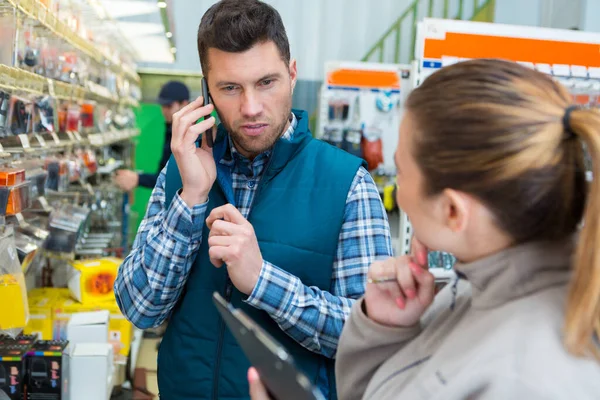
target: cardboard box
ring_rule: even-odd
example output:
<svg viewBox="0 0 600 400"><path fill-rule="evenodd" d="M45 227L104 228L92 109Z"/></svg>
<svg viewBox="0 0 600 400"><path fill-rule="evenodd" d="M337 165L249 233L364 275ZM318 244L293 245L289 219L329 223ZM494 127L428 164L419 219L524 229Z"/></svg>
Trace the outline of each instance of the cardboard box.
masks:
<svg viewBox="0 0 600 400"><path fill-rule="evenodd" d="M26 395L25 400L56 400L67 399L68 388L67 381L69 374L69 359L67 354L69 346L68 341L37 341L28 352L26 359L27 372L25 382L25 389Z"/></svg>
<svg viewBox="0 0 600 400"><path fill-rule="evenodd" d="M71 399L100 400L108 400L112 391L113 369L113 347L109 344L80 343L73 346L69 351L70 361L69 394Z"/></svg>
<svg viewBox="0 0 600 400"><path fill-rule="evenodd" d="M67 338L67 325L71 315L73 313L103 310L108 310L110 314L108 332L108 341L113 343L114 347L119 349L118 351L120 355L127 357L129 353L133 332L133 325L122 315L114 297L111 301L94 304L81 304L72 299L63 300L56 303L53 310L54 340L63 340Z"/></svg>
<svg viewBox="0 0 600 400"><path fill-rule="evenodd" d="M72 314L67 326L67 339L73 346L81 343L107 343L108 337L109 311L105 310L98 311L86 312Z"/></svg>
<svg viewBox="0 0 600 400"><path fill-rule="evenodd" d="M75 261L70 264L70 270L68 276L68 285L72 297L81 303L86 304L90 304L107 301L114 299L114 294L113 289L119 267L122 263L122 259L111 257L104 258Z"/></svg>
<svg viewBox="0 0 600 400"><path fill-rule="evenodd" d="M23 391L25 372L25 361L26 355L31 348L31 344L26 340L22 340L28 344L17 344L18 340L13 342L5 341L4 344L0 344L0 398L5 395L11 400L23 400Z"/></svg>
<svg viewBox="0 0 600 400"><path fill-rule="evenodd" d="M58 301L64 301L70 297L68 288L36 288L29 291L28 295L30 318L27 325L24 329L24 334L36 334L40 340L50 340L54 339L53 309Z"/></svg>

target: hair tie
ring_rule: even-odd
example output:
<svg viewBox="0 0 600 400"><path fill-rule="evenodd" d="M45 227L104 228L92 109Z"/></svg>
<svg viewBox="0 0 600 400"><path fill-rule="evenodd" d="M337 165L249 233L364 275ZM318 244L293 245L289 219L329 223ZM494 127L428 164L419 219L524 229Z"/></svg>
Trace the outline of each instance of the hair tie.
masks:
<svg viewBox="0 0 600 400"><path fill-rule="evenodd" d="M563 123L563 128L565 135L565 139L571 139L575 137L576 137L576 135L572 129L571 126L571 113L575 110L581 109L580 108L580 106L576 105L572 105L566 108L562 121Z"/></svg>

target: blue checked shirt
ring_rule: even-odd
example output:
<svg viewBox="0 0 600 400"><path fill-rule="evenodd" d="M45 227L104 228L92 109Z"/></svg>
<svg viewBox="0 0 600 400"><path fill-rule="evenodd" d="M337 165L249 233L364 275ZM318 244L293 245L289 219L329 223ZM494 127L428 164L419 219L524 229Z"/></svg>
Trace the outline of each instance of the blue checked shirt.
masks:
<svg viewBox="0 0 600 400"><path fill-rule="evenodd" d="M369 266L375 260L385 259L393 254L387 215L383 207L377 187L368 172L361 166L354 179L346 201L344 218L333 268L331 293L306 286L296 277L285 271L285 265L277 266L265 260L257 284L246 302L268 313L285 332L306 348L331 358L335 356L339 338L345 321L355 300L363 295ZM145 217L141 224L131 252L122 265L115 284L115 291L119 307L132 323L142 329L158 326L167 319L179 298L193 263L194 255L202 240L202 228L205 220L206 204L197 205L190 209L177 193L169 208L165 208L165 183L166 169L162 169L151 197ZM233 188L238 209L245 218L249 213L256 190L271 151L260 154L251 162L240 155L231 142L231 157L219 161L232 166ZM298 123L294 115L291 125L280 140L290 140Z"/></svg>

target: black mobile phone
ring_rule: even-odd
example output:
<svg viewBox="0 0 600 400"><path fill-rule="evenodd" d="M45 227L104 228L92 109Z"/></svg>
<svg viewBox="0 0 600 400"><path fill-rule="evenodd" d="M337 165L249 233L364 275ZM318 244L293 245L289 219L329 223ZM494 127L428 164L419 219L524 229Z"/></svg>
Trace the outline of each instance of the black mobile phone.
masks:
<svg viewBox="0 0 600 400"><path fill-rule="evenodd" d="M202 90L203 102L203 106L205 106L212 103L212 99L210 95L206 78L202 77ZM210 131L206 131L205 134L207 138L207 143L208 147L212 148L214 143L213 133L214 135L214 129L210 129ZM209 115L202 118L205 120L211 117Z"/></svg>
<svg viewBox="0 0 600 400"><path fill-rule="evenodd" d="M297 369L293 359L289 352L242 311L235 308L218 293L214 292L213 301L224 321L239 344L252 366L256 368L270 395L277 400L324 400L324 396L310 381L306 375Z"/></svg>

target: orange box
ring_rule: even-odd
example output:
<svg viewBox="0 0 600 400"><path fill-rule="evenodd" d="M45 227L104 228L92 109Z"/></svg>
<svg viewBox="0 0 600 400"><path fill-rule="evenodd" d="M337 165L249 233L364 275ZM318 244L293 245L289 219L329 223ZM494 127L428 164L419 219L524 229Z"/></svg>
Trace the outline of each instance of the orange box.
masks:
<svg viewBox="0 0 600 400"><path fill-rule="evenodd" d="M25 169L8 168L4 168L0 170L0 186L13 186L21 184L25 181Z"/></svg>

